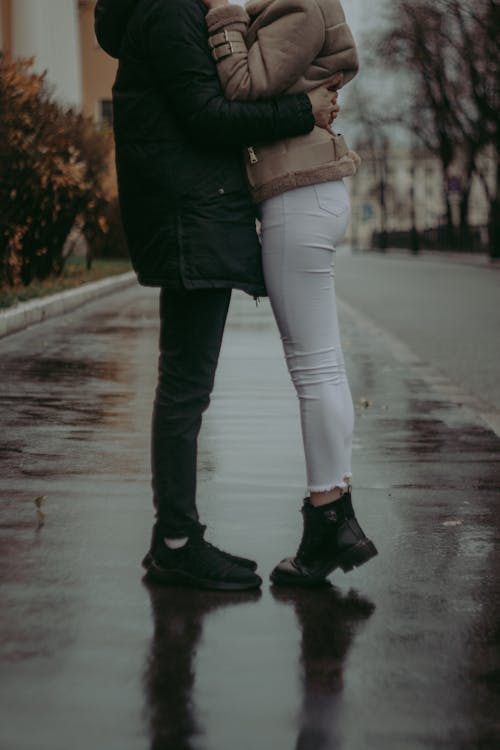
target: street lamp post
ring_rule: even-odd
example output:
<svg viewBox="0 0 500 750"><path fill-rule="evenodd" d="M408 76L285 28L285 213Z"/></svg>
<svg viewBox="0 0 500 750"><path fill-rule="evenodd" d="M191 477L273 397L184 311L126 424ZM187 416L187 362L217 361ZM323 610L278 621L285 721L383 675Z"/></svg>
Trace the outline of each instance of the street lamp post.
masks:
<svg viewBox="0 0 500 750"><path fill-rule="evenodd" d="M415 156L414 150L412 148L412 159L410 169L410 199L411 221L411 226L410 247L412 255L417 255L420 249L420 243L416 217L416 188L415 181L416 177Z"/></svg>
<svg viewBox="0 0 500 750"><path fill-rule="evenodd" d="M382 155L379 161L379 169L380 173L379 178L379 193L380 215L380 233L379 248L381 252L385 252L388 246L386 204L386 177L388 141L384 136L383 140L381 152Z"/></svg>

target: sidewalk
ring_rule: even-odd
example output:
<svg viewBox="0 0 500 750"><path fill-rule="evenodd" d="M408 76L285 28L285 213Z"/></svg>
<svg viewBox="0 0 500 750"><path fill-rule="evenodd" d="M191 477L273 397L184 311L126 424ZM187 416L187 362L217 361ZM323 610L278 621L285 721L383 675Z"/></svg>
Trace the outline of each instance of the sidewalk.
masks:
<svg viewBox="0 0 500 750"><path fill-rule="evenodd" d="M66 313L90 301L101 297L112 292L121 290L133 284L137 278L133 271L122 274L108 277L98 281L84 284L80 286L27 302L19 304L5 310L0 310L0 338L25 329L46 319Z"/></svg>
<svg viewBox="0 0 500 750"><path fill-rule="evenodd" d="M499 440L472 411L432 387L428 369L373 328L361 315L342 305L340 310L345 352L357 414L354 454L354 500L361 522L379 548L379 557L351 574L332 574L333 588L317 592L273 591L267 578L276 561L295 550L300 534L300 505L305 483L296 403L267 301L256 307L248 297L234 296L212 404L205 417L200 446L199 506L211 541L239 554L255 556L265 581L261 594L233 595L148 587L141 582L140 559L148 543L151 520L149 478L149 423L157 354L157 292L133 287L3 340L0 385L3 431L0 459L0 537L1 627L0 745L11 750L252 750L425 750L493 750L499 746L498 691L500 687ZM45 525L38 530L34 498L44 496Z"/></svg>

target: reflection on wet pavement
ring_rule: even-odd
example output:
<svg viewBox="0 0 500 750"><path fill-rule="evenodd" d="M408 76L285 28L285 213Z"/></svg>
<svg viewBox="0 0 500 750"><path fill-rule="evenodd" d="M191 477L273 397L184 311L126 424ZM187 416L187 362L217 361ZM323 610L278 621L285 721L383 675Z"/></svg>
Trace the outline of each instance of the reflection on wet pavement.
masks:
<svg viewBox="0 0 500 750"><path fill-rule="evenodd" d="M301 654L300 659L303 688L303 701L300 719L300 726L296 746L296 750L320 750L341 745L339 713L342 709L342 691L344 683L344 666L351 643L359 626L370 617L375 607L370 601L351 590L344 595L334 587L326 586L317 590L301 590L273 588L272 593L276 601L289 605L294 609L301 636Z"/></svg>
<svg viewBox="0 0 500 750"><path fill-rule="evenodd" d="M235 552L256 558L266 582L261 593L235 594L153 587L142 583L139 562L148 544L151 519L149 476L149 423L157 357L157 293L133 288L0 342L0 402L2 421L0 448L0 630L0 746L10 750L81 750L93 747L109 750L257 750L345 750L496 749L500 746L500 631L499 536L500 440L454 403L434 391L420 377L418 364L410 368L347 311L341 312L346 356L358 416L354 455L354 500L361 522L380 549L376 560L347 576L335 572L330 586L312 592L270 588L266 579L275 562L295 550L300 533L300 508L305 481L296 403L267 304L234 297L212 404L205 418L200 444L199 505L212 541ZM37 528L35 497L44 496L45 527Z"/></svg>
<svg viewBox="0 0 500 750"><path fill-rule="evenodd" d="M261 592L198 592L170 587L163 588L149 584L145 579L151 600L154 631L144 676L146 707L151 733L151 750L169 750L197 748L205 732L199 710L194 702L197 654L202 644L205 618L223 608L254 604L261 599ZM294 610L301 638L300 670L303 694L296 745L297 750L317 750L334 746L337 741L337 714L343 683L344 662L357 628L369 618L374 609L373 603L351 591L344 595L332 586L312 591L273 588L272 595L275 601ZM247 634L241 634L241 648L251 648ZM250 675L255 682L255 690L259 690L258 675ZM231 653L228 648L222 656L231 660ZM233 721L229 715L224 719L229 725ZM214 688L218 678L214 673Z"/></svg>
<svg viewBox="0 0 500 750"><path fill-rule="evenodd" d="M195 748L204 732L193 701L196 673L196 656L201 643L205 618L218 609L257 602L261 596L260 592L235 592L197 591L181 588L152 586L145 578L144 582L149 591L154 629L144 677L147 716L150 723L151 750L171 750ZM226 658L230 658L230 653L226 653Z"/></svg>

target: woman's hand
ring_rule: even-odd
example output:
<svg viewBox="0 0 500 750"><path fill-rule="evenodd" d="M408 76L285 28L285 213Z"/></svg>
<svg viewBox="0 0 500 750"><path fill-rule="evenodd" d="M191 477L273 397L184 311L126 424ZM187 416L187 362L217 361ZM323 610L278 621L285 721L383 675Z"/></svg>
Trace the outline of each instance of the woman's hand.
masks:
<svg viewBox="0 0 500 750"><path fill-rule="evenodd" d="M331 83L330 82L309 92L308 96L311 102L312 109L316 125L321 128L328 130L333 121L337 116L340 110L337 100L338 95L336 91L331 90Z"/></svg>
<svg viewBox="0 0 500 750"><path fill-rule="evenodd" d="M230 4L229 0L202 0L203 3L207 6L209 10L218 7L225 6Z"/></svg>
<svg viewBox="0 0 500 750"><path fill-rule="evenodd" d="M335 91L333 94L332 101L332 111L331 111L329 124L331 125L338 115L340 111L340 106L338 103L338 92Z"/></svg>

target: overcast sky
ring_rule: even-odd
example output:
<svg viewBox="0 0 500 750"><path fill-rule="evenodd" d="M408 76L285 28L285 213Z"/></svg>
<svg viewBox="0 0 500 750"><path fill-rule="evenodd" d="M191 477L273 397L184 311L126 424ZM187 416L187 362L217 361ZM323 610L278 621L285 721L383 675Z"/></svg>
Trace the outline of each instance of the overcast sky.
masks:
<svg viewBox="0 0 500 750"><path fill-rule="evenodd" d="M358 40L362 34L380 25L381 15L386 4L386 0L343 0L342 5L346 14L347 20L357 40Z"/></svg>
<svg viewBox="0 0 500 750"><path fill-rule="evenodd" d="M360 61L360 74L343 91L340 98L341 114L337 123L341 130L345 129L354 136L359 135L356 126L356 106L353 102L353 94L360 93L368 98L378 110L387 114L399 108L407 99L408 93L412 90L407 77L399 70L390 71L373 65L373 51L371 62L367 58L368 44L389 26L389 14L391 7L391 0L341 0L349 24L353 32L357 44ZM405 141L407 137L406 133L398 128L391 127L389 131L392 137ZM341 117L343 106L345 118Z"/></svg>

